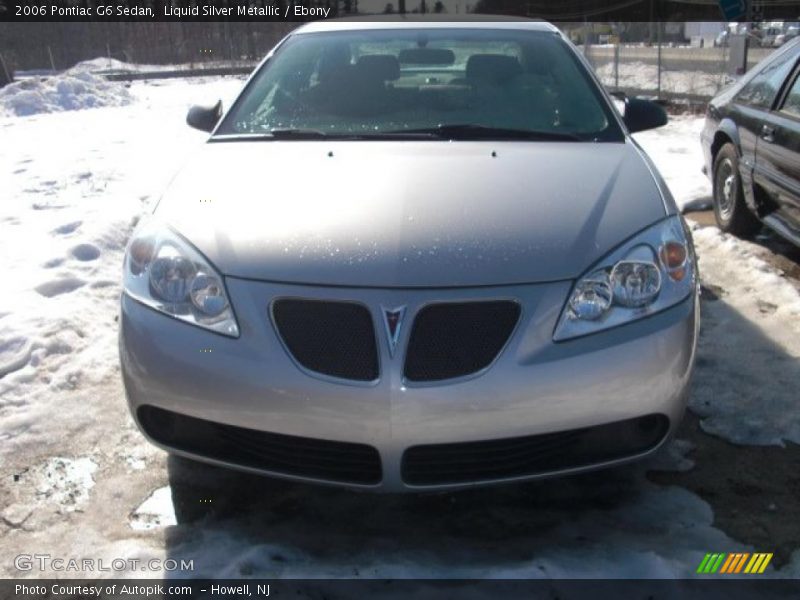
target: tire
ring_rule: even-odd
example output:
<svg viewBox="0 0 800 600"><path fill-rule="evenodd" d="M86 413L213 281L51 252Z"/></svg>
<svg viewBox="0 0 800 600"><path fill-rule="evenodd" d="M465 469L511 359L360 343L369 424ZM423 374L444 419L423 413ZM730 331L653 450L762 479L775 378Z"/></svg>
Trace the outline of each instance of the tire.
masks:
<svg viewBox="0 0 800 600"><path fill-rule="evenodd" d="M751 237L761 228L761 224L757 217L751 212L745 202L739 167L738 153L733 145L729 143L722 146L715 158L713 168L713 205L716 222L721 230L744 238Z"/></svg>

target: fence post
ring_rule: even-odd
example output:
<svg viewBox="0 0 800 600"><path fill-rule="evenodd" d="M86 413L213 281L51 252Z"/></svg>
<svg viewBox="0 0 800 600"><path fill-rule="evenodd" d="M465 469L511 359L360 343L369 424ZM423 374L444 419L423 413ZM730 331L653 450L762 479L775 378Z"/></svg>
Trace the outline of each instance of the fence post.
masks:
<svg viewBox="0 0 800 600"><path fill-rule="evenodd" d="M618 42L614 47L614 69L615 89L618 90L619 88L619 64L620 48Z"/></svg>
<svg viewBox="0 0 800 600"><path fill-rule="evenodd" d="M0 65L2 68L5 75L6 80L9 84L12 83L12 80L10 72L4 59L2 55L2 53L0 53Z"/></svg>
<svg viewBox="0 0 800 600"><path fill-rule="evenodd" d="M51 48L48 44L47 49L48 53L52 71L55 72L56 68L54 62L53 54L52 53Z"/></svg>
<svg viewBox="0 0 800 600"><path fill-rule="evenodd" d="M591 46L589 40L589 33L588 24L586 20L584 20L583 29L583 35L584 55L589 62L591 63L593 67L595 66L591 59Z"/></svg>
<svg viewBox="0 0 800 600"><path fill-rule="evenodd" d="M657 69L658 70L657 77L657 95L660 100L661 96L661 83L662 61L662 22L657 22Z"/></svg>

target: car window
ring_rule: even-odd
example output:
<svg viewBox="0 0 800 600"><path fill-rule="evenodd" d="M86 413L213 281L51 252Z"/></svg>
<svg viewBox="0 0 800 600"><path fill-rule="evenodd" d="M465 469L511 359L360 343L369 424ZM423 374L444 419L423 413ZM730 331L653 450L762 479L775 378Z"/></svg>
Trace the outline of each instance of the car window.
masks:
<svg viewBox="0 0 800 600"><path fill-rule="evenodd" d="M792 52L784 52L768 65L745 85L736 97L739 102L762 108L769 109L782 85L795 63L796 53Z"/></svg>
<svg viewBox="0 0 800 600"><path fill-rule="evenodd" d="M800 118L800 76L796 76L793 84L786 96L781 111L789 114L798 118Z"/></svg>
<svg viewBox="0 0 800 600"><path fill-rule="evenodd" d="M515 30L434 28L426 29L367 30L298 34L288 39L248 85L216 133L222 135L270 133L274 129L312 130L330 135L366 135L430 129L450 125L461 125L543 132L577 136L582 139L623 140L623 135L599 88L568 44L554 33Z"/></svg>

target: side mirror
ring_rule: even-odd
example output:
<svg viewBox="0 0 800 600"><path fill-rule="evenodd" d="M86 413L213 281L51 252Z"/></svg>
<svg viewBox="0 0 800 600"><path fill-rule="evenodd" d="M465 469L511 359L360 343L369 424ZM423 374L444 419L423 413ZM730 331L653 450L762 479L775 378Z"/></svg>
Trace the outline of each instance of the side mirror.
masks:
<svg viewBox="0 0 800 600"><path fill-rule="evenodd" d="M202 131L211 132L216 126L222 115L222 103L220 99L215 105L210 107L206 106L200 106L196 105L191 107L187 115L186 120L187 124L192 127Z"/></svg>
<svg viewBox="0 0 800 600"><path fill-rule="evenodd" d="M630 132L633 133L657 128L667 124L668 118L665 110L659 105L651 101L638 98L625 98L625 109L623 119Z"/></svg>

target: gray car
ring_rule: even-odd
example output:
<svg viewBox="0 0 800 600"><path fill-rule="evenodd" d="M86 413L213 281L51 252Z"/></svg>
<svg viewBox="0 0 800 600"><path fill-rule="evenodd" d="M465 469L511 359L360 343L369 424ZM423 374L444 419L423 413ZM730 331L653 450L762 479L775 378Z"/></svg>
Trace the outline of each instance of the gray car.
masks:
<svg viewBox="0 0 800 600"><path fill-rule="evenodd" d="M120 339L122 371L132 416L146 437L167 451L202 461L280 477L390 492L446 489L571 473L618 464L650 455L673 433L681 420L694 361L699 318L696 265L690 235L661 176L629 133L665 124L665 111L646 100L626 99L622 116L581 55L557 29L545 23L524 21L318 22L301 27L282 41L259 66L229 110L194 107L188 123L211 132L210 139L174 179L153 212L135 229L125 257Z"/></svg>

